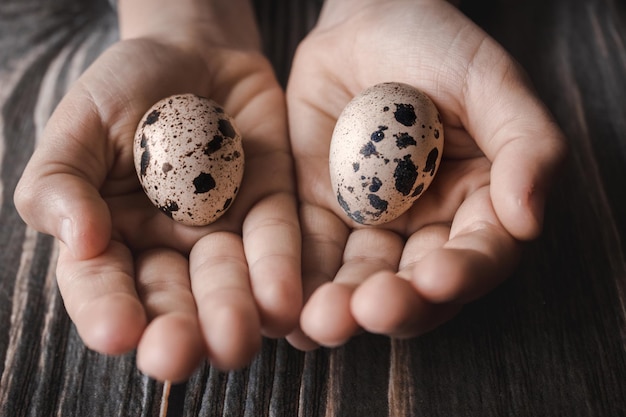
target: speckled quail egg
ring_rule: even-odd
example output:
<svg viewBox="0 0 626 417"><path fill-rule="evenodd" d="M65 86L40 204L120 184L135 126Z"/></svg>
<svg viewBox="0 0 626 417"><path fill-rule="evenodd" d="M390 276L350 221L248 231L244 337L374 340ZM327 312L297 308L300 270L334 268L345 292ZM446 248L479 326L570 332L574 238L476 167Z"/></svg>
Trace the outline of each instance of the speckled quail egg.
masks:
<svg viewBox="0 0 626 417"><path fill-rule="evenodd" d="M224 112L223 108L212 100L192 94L182 94L168 97L157 102L145 113L136 130L134 141L134 164L143 190L154 205L171 218L186 225L199 226L210 224L223 215L232 204L240 187L244 171L244 155L241 136L232 118Z"/></svg>
<svg viewBox="0 0 626 417"><path fill-rule="evenodd" d="M439 167L442 158L444 138L443 126L439 112L428 96L416 88L403 83L390 82L378 84L366 89L349 102L338 118L331 140L329 160L331 183L339 204L348 217L360 224L377 225L392 221L407 211L430 185Z"/></svg>

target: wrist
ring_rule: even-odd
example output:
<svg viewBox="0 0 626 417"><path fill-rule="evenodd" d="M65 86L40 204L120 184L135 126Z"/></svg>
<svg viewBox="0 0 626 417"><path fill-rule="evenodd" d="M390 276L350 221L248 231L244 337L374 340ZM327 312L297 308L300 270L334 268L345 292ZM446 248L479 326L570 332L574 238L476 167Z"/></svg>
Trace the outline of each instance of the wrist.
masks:
<svg viewBox="0 0 626 417"><path fill-rule="evenodd" d="M320 27L331 26L346 19L352 15L353 15L356 10L367 8L383 2L385 0L325 0L318 19L317 26Z"/></svg>
<svg viewBox="0 0 626 417"><path fill-rule="evenodd" d="M260 49L260 39L256 24L254 12L249 0L214 1L198 0L182 0L178 1L164 0L118 0L118 10L121 39L146 38L156 39L166 42L192 48L197 47L207 48L213 46L220 46L241 49Z"/></svg>
<svg viewBox="0 0 626 417"><path fill-rule="evenodd" d="M359 11L369 7L375 7L378 5L383 5L395 2L406 2L406 0L329 0L325 0L318 22L318 25L329 26L346 19L353 15ZM443 2L451 3L456 6L460 5L461 0L421 0L422 3ZM414 6L416 0L407 2Z"/></svg>

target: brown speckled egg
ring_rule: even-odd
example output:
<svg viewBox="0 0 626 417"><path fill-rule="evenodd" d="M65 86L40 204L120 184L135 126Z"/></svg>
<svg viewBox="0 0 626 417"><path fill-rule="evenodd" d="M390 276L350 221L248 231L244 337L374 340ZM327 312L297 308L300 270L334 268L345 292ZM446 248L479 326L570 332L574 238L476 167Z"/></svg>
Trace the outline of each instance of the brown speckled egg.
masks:
<svg viewBox="0 0 626 417"><path fill-rule="evenodd" d="M381 83L366 89L352 100L343 110L336 124L331 140L329 160L331 183L340 206L351 219L361 224L376 225L392 221L408 210L430 185L438 169L442 156L444 139L442 122L438 110L428 96L412 86L401 83Z"/></svg>
<svg viewBox="0 0 626 417"><path fill-rule="evenodd" d="M200 226L212 223L225 213L232 203L238 192L244 172L244 155L241 136L231 117L214 101L191 94L184 94L169 97L159 101L148 110L138 125L134 140L134 161L139 179L145 193L156 207L175 220L187 225Z"/></svg>

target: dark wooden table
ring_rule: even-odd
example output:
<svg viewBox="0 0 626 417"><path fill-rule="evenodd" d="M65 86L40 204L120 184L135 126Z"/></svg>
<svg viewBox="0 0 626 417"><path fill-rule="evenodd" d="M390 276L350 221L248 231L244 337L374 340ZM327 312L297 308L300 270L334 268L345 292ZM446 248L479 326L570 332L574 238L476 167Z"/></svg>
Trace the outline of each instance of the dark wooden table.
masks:
<svg viewBox="0 0 626 417"><path fill-rule="evenodd" d="M626 58L626 6L623 0L466 0L462 6L467 14L499 40L521 62L567 135L571 150L567 166L550 200L544 236L527 246L522 262L512 278L491 294L468 306L457 318L430 334L406 342L369 335L359 336L342 348L304 353L293 350L285 341L266 341L260 354L248 369L223 374L205 365L185 385L165 386L141 375L135 368L133 355L106 358L85 348L66 315L55 282L54 272L57 247L54 240L23 225L12 203L13 190L46 119L71 82L116 36L116 17L105 0L0 0L0 415L5 416L261 416L626 416ZM256 1L268 53L284 81L295 45L316 20L319 1Z"/></svg>

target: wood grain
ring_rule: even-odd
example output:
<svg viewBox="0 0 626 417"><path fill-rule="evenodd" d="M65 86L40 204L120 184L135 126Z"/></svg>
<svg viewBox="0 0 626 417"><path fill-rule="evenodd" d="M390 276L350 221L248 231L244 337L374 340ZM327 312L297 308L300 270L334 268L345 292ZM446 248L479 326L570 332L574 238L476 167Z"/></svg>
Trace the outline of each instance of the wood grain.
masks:
<svg viewBox="0 0 626 417"><path fill-rule="evenodd" d="M569 139L570 156L549 203L544 236L526 247L522 262L511 279L484 298L467 306L455 320L418 339L399 341L365 334L336 349L320 349L306 354L293 349L284 341L265 340L261 353L247 369L223 374L205 364L187 383L167 388L137 372L133 355L106 358L85 348L65 313L53 276L58 247L52 238L38 234L21 222L12 203L12 193L48 116L73 80L117 37L115 15L106 1L52 0L2 0L0 10L0 416L173 416L543 416L626 416L626 186L626 6L619 0L556 0L552 2L500 0L465 1L462 10L494 36L518 59ZM314 24L321 1L257 1L255 5L267 51L284 85L296 44Z"/></svg>

